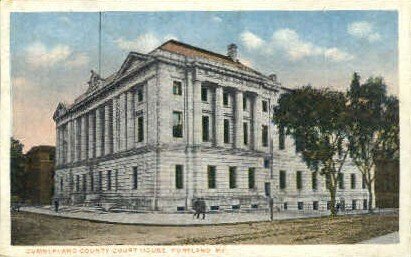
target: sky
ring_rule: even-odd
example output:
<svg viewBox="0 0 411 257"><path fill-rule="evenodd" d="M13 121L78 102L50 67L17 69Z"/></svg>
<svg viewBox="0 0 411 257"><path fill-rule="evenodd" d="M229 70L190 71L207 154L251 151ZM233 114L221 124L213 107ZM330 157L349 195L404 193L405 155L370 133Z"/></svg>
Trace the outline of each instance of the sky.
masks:
<svg viewBox="0 0 411 257"><path fill-rule="evenodd" d="M364 80L371 76L382 76L387 85L389 94L398 95L398 14L394 11L277 11L197 12L102 12L101 57L101 73L104 78L117 71L130 51L146 53L152 50L167 40L174 39L202 48L226 55L228 43L237 43L240 61L265 74L275 73L283 86L291 88L309 84L315 87L329 87L336 90L347 91L353 71L358 72ZM13 105L13 135L25 145L25 151L36 145L55 145L55 126L52 116L59 102L73 103L74 99L86 90L91 68L98 71L99 21L99 13L50 12L52 13L11 13L11 70Z"/></svg>

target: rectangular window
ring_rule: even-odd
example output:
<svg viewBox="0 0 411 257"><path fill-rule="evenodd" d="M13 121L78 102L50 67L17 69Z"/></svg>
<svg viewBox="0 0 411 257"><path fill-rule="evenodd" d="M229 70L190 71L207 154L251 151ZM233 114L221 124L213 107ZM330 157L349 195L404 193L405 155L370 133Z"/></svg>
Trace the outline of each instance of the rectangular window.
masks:
<svg viewBox="0 0 411 257"><path fill-rule="evenodd" d="M368 206L367 199L363 199L363 210L367 210L368 208Z"/></svg>
<svg viewBox="0 0 411 257"><path fill-rule="evenodd" d="M262 125L262 143L263 147L267 147L268 145L268 126L266 125Z"/></svg>
<svg viewBox="0 0 411 257"><path fill-rule="evenodd" d="M201 99L203 102L207 102L208 100L208 91L207 87L203 86L201 88Z"/></svg>
<svg viewBox="0 0 411 257"><path fill-rule="evenodd" d="M366 178L365 174L362 174L362 189L365 189L366 187Z"/></svg>
<svg viewBox="0 0 411 257"><path fill-rule="evenodd" d="M331 210L331 201L327 201L327 210Z"/></svg>
<svg viewBox="0 0 411 257"><path fill-rule="evenodd" d="M243 135L244 145L248 145L248 123L244 122L243 125Z"/></svg>
<svg viewBox="0 0 411 257"><path fill-rule="evenodd" d="M228 106L229 104L229 94L228 92L224 92L223 95L223 104L224 106Z"/></svg>
<svg viewBox="0 0 411 257"><path fill-rule="evenodd" d="M284 150L285 148L285 141L284 128L285 127L281 126L279 128L279 148L280 150Z"/></svg>
<svg viewBox="0 0 411 257"><path fill-rule="evenodd" d="M94 191L94 175L93 174L95 173L92 173L88 176L90 176L90 191Z"/></svg>
<svg viewBox="0 0 411 257"><path fill-rule="evenodd" d="M79 192L80 190L80 175L76 175L76 191Z"/></svg>
<svg viewBox="0 0 411 257"><path fill-rule="evenodd" d="M140 87L137 91L137 96L138 102L142 102L144 99L144 94L143 87Z"/></svg>
<svg viewBox="0 0 411 257"><path fill-rule="evenodd" d="M268 169L269 167L270 169L270 159L269 158L265 158L264 161L264 168Z"/></svg>
<svg viewBox="0 0 411 257"><path fill-rule="evenodd" d="M356 178L355 174L351 174L351 189L355 189L356 187Z"/></svg>
<svg viewBox="0 0 411 257"><path fill-rule="evenodd" d="M282 170L280 170L280 189L285 189L286 187L286 171Z"/></svg>
<svg viewBox="0 0 411 257"><path fill-rule="evenodd" d="M338 173L337 177L338 181L339 189L344 189L344 174L340 173Z"/></svg>
<svg viewBox="0 0 411 257"><path fill-rule="evenodd" d="M268 112L268 102L264 100L262 102L262 111L264 112Z"/></svg>
<svg viewBox="0 0 411 257"><path fill-rule="evenodd" d="M102 171L99 171L98 176L99 174L98 181L98 190L101 191L102 191Z"/></svg>
<svg viewBox="0 0 411 257"><path fill-rule="evenodd" d="M224 119L224 143L230 143L230 123L228 119Z"/></svg>
<svg viewBox="0 0 411 257"><path fill-rule="evenodd" d="M244 111L247 110L247 97L245 96L243 96L243 109Z"/></svg>
<svg viewBox="0 0 411 257"><path fill-rule="evenodd" d="M356 210L357 208L357 204L356 200L352 200L352 210Z"/></svg>
<svg viewBox="0 0 411 257"><path fill-rule="evenodd" d="M202 119L202 136L203 142L209 142L210 138L209 137L209 117L207 116L203 116Z"/></svg>
<svg viewBox="0 0 411 257"><path fill-rule="evenodd" d="M137 189L138 187L138 167L133 167L132 183L132 189Z"/></svg>
<svg viewBox="0 0 411 257"><path fill-rule="evenodd" d="M118 170L115 170L115 189L117 192L119 183L117 182L119 182L118 179Z"/></svg>
<svg viewBox="0 0 411 257"><path fill-rule="evenodd" d="M317 172L312 172L312 190L317 190L318 186Z"/></svg>
<svg viewBox="0 0 411 257"><path fill-rule="evenodd" d="M297 203L298 207L297 205L298 209L299 210L303 210L304 208L304 203L303 202L299 202Z"/></svg>
<svg viewBox="0 0 411 257"><path fill-rule="evenodd" d="M296 185L298 190L301 190L302 188L302 173L301 171L297 171L296 176Z"/></svg>
<svg viewBox="0 0 411 257"><path fill-rule="evenodd" d="M137 120L138 124L138 142L143 142L144 138L144 120L143 116L139 116Z"/></svg>
<svg viewBox="0 0 411 257"><path fill-rule="evenodd" d="M319 205L318 207L318 201L313 201L313 210L318 210Z"/></svg>
<svg viewBox="0 0 411 257"><path fill-rule="evenodd" d="M255 168L249 168L248 173L248 188L250 189L254 189L255 187Z"/></svg>
<svg viewBox="0 0 411 257"><path fill-rule="evenodd" d="M182 189L184 187L183 169L183 165L176 165L175 168L175 181L176 189Z"/></svg>
<svg viewBox="0 0 411 257"><path fill-rule="evenodd" d="M112 174L110 169L108 172L107 170L107 179L106 177L107 181L107 189L108 191L111 190L112 181L111 176Z"/></svg>
<svg viewBox="0 0 411 257"><path fill-rule="evenodd" d="M283 209L286 210L288 209L288 204L289 203L285 202L283 204Z"/></svg>
<svg viewBox="0 0 411 257"><path fill-rule="evenodd" d="M173 81L173 94L176 95L182 95L182 83L179 81Z"/></svg>
<svg viewBox="0 0 411 257"><path fill-rule="evenodd" d="M83 174L82 177L83 182L83 186L82 191L85 192L86 192L87 188L87 181L86 174Z"/></svg>
<svg viewBox="0 0 411 257"><path fill-rule="evenodd" d="M63 192L63 178L60 178L60 191Z"/></svg>
<svg viewBox="0 0 411 257"><path fill-rule="evenodd" d="M216 188L216 167L214 166L208 166L208 188L212 189Z"/></svg>
<svg viewBox="0 0 411 257"><path fill-rule="evenodd" d="M180 138L182 138L183 134L183 125L182 116L182 112L176 111L174 111L173 114L173 137Z"/></svg>
<svg viewBox="0 0 411 257"><path fill-rule="evenodd" d="M298 153L302 151L303 151L304 147L304 141L302 136L297 136L295 139L295 149L296 153Z"/></svg>
<svg viewBox="0 0 411 257"><path fill-rule="evenodd" d="M232 189L237 187L236 180L236 167L229 167L229 188Z"/></svg>

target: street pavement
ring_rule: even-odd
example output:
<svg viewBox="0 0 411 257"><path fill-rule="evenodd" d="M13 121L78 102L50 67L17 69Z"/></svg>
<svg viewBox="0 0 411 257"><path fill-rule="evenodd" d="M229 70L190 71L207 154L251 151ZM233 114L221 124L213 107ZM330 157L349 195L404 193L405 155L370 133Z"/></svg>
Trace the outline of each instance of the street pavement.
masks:
<svg viewBox="0 0 411 257"><path fill-rule="evenodd" d="M373 238L360 242L360 244L392 244L399 243L399 232L395 232L389 234Z"/></svg>

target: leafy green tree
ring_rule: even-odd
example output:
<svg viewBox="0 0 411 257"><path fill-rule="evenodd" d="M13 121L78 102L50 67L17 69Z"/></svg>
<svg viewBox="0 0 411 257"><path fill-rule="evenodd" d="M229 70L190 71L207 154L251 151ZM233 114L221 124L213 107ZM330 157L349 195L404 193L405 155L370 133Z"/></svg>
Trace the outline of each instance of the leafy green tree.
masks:
<svg viewBox="0 0 411 257"><path fill-rule="evenodd" d="M23 153L23 149L24 145L17 139L11 138L10 161L10 166L11 188L11 195L13 201L20 201L25 198L25 157Z"/></svg>
<svg viewBox="0 0 411 257"><path fill-rule="evenodd" d="M377 159L392 159L398 156L399 148L399 127L398 100L394 97L388 97L383 79L379 77L375 78L371 77L364 84L360 85L360 76L354 72L350 88L347 94L349 101L348 107L350 115L349 130L348 137L350 145L350 157L361 172L369 193L368 206L369 211L372 211L373 195L372 185L375 179L374 172Z"/></svg>
<svg viewBox="0 0 411 257"><path fill-rule="evenodd" d="M341 171L349 152L348 145L346 138L347 134L347 121L348 117L346 105L347 100L345 94L339 92L326 89L315 89L310 86L306 86L281 95L279 102L274 111L274 120L280 128L284 128L285 133L292 136L298 144L298 149L301 153L302 158L310 170L315 171L326 178L326 186L330 195L331 205L331 216L336 215L336 197L337 181L338 175Z"/></svg>

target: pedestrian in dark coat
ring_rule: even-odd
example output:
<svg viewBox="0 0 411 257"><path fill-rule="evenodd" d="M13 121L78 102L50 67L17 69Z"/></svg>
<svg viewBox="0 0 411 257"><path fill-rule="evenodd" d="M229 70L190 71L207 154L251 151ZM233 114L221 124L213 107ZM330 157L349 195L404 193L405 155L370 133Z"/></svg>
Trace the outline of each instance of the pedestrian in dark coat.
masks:
<svg viewBox="0 0 411 257"><path fill-rule="evenodd" d="M196 217L198 220L200 213L200 201L199 199L195 199L193 203L193 208L195 212L193 218Z"/></svg>
<svg viewBox="0 0 411 257"><path fill-rule="evenodd" d="M54 201L54 204L55 212L58 212L59 206L59 202L56 198Z"/></svg>
<svg viewBox="0 0 411 257"><path fill-rule="evenodd" d="M202 215L202 219L205 219L206 209L206 204L205 200L201 199L200 202L200 207L199 205L200 209L199 214L201 213Z"/></svg>

